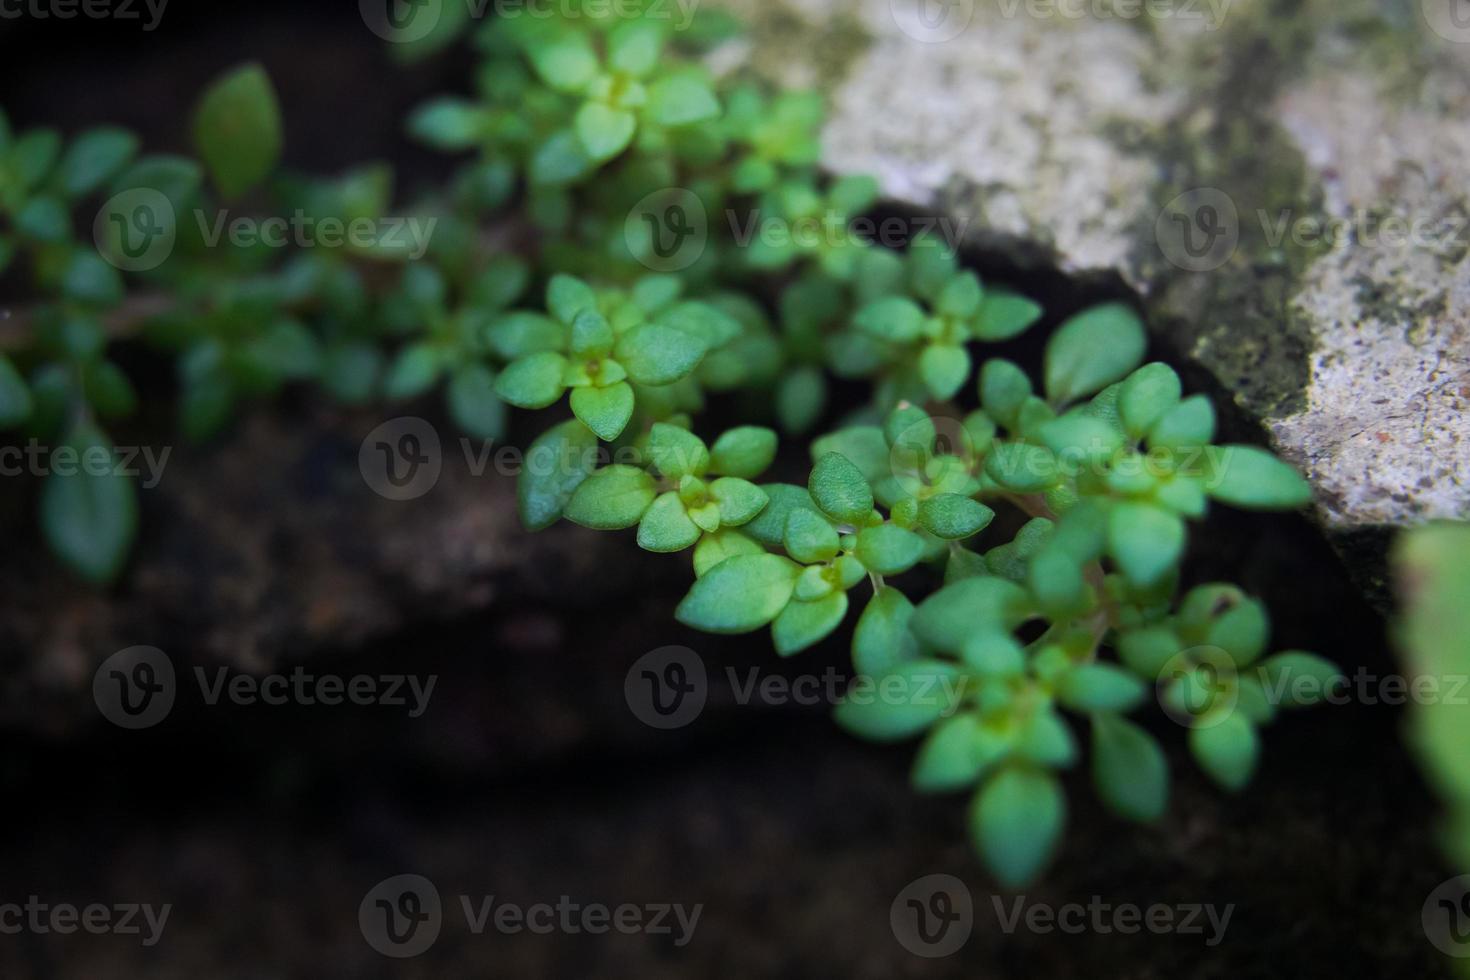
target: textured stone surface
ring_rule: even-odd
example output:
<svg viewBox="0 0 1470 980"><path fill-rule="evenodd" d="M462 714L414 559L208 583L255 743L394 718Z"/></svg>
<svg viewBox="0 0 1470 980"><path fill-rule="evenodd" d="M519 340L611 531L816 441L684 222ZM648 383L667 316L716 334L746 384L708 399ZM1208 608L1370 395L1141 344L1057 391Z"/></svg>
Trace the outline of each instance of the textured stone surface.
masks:
<svg viewBox="0 0 1470 980"><path fill-rule="evenodd" d="M1320 519L1340 540L1431 517L1462 516L1470 510L1470 444L1463 410L1470 401L1466 195L1470 174L1470 36L1459 37L1431 0L1384 11L1354 2L1179 4L1172 17L1127 18L1127 6L977 0L930 6L927 27L908 0L761 0L745 7L760 37L751 56L759 69L790 84L825 83L836 103L825 135L826 163L837 172L874 172L895 201L966 222L969 242L1025 264L1045 263L1079 277L1116 274L1142 296L1165 345L1206 372L1314 483ZM1201 205L1221 203L1223 246L1199 262L1182 252L1181 234L1207 232Z"/></svg>

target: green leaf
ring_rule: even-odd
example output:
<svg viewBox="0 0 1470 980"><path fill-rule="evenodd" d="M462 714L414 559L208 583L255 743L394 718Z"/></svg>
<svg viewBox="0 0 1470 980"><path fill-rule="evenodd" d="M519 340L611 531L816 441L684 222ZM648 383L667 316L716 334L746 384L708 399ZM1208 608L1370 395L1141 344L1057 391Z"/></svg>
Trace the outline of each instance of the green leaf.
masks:
<svg viewBox="0 0 1470 980"><path fill-rule="evenodd" d="M450 152L471 149L479 145L486 137L487 115L481 107L467 100L447 97L433 100L415 109L409 118L407 128L410 135L419 141L434 148Z"/></svg>
<svg viewBox="0 0 1470 980"><path fill-rule="evenodd" d="M49 129L28 131L18 138L10 148L8 164L11 171L22 190L28 190L42 181L52 170L61 150L62 140L56 131Z"/></svg>
<svg viewBox="0 0 1470 980"><path fill-rule="evenodd" d="M642 469L622 464L613 464L593 472L577 487L566 507L565 518L581 525L600 530L615 530L630 527L638 523L655 500L656 490L653 478Z"/></svg>
<svg viewBox="0 0 1470 980"><path fill-rule="evenodd" d="M457 425L468 434L482 439L497 440L503 436L506 418L505 404L494 394L495 375L489 368L481 364L470 363L461 367L453 374L447 390L447 402L449 410Z"/></svg>
<svg viewBox="0 0 1470 980"><path fill-rule="evenodd" d="M137 533L138 507L133 481L118 473L111 441L95 426L84 423L73 429L63 443L76 456L77 464L64 470L55 464L44 483L40 505L41 526L51 550L73 571L93 584L104 585L116 578L126 559Z"/></svg>
<svg viewBox="0 0 1470 980"><path fill-rule="evenodd" d="M948 401L962 388L969 377L972 366L968 350L962 345L931 344L925 347L919 358L919 375L934 400Z"/></svg>
<svg viewBox="0 0 1470 980"><path fill-rule="evenodd" d="M610 442L616 440L623 432L631 418L635 405L635 397L632 387L626 382L620 382L608 387L580 387L572 390L570 402L573 413L603 440Z"/></svg>
<svg viewBox="0 0 1470 980"><path fill-rule="evenodd" d="M800 567L782 556L763 554L732 557L710 569L697 580L676 611L676 617L681 623L707 632L729 634L750 632L771 622L783 611L791 598Z"/></svg>
<svg viewBox="0 0 1470 980"><path fill-rule="evenodd" d="M1249 445L1224 446L1225 453L1217 481L1212 485L1207 482L1205 488L1210 496L1224 503L1241 508L1259 510L1278 510L1293 509L1311 503L1312 495L1310 485L1294 468L1265 450Z"/></svg>
<svg viewBox="0 0 1470 980"><path fill-rule="evenodd" d="M777 434L767 427L744 426L728 430L717 439L711 450L709 468L713 472L727 476L751 480L763 473L773 463L777 449Z"/></svg>
<svg viewBox="0 0 1470 980"><path fill-rule="evenodd" d="M1029 615L1029 598L1025 590L1009 580L991 576L964 578L947 586L925 599L915 611L911 625L917 636L938 649L952 653L960 653L973 633L982 627L993 627L1009 633Z"/></svg>
<svg viewBox="0 0 1470 980"><path fill-rule="evenodd" d="M905 740L925 731L942 718L953 713L961 702L962 682L957 665L937 660L912 660L900 663L881 677L862 676L856 679L834 711L833 720L849 733L868 740L884 742Z"/></svg>
<svg viewBox="0 0 1470 980"><path fill-rule="evenodd" d="M971 536L988 526L995 515L992 509L976 501L958 494L940 494L923 501L919 509L918 518L923 527L938 537L951 540L963 539Z"/></svg>
<svg viewBox="0 0 1470 980"><path fill-rule="evenodd" d="M1186 648L1176 633L1167 626L1153 625L1125 631L1119 634L1116 644L1120 658L1129 668L1149 682L1156 682L1170 661Z"/></svg>
<svg viewBox="0 0 1470 980"><path fill-rule="evenodd" d="M677 75L659 81L650 86L646 110L652 120L660 125L670 127L683 126L715 118L720 112L720 104L715 94L704 81L692 75Z"/></svg>
<svg viewBox="0 0 1470 980"><path fill-rule="evenodd" d="M711 568L728 558L740 555L753 555L765 553L761 545L738 530L727 528L723 528L712 534L705 534L699 541L695 548L693 559L696 576L702 576Z"/></svg>
<svg viewBox="0 0 1470 980"><path fill-rule="evenodd" d="M1259 668L1260 679L1273 703L1288 709L1307 707L1320 703L1329 695L1336 693L1339 685L1345 683L1345 679L1336 665L1317 655L1301 651L1287 651L1275 655L1262 662ZM1452 636L1446 642L1457 639Z"/></svg>
<svg viewBox="0 0 1470 980"><path fill-rule="evenodd" d="M18 235L38 242L55 243L66 241L72 234L71 217L64 203L52 197L38 196L30 199L14 218L14 228Z"/></svg>
<svg viewBox="0 0 1470 980"><path fill-rule="evenodd" d="M985 770L1006 748L1005 741L987 728L976 714L967 712L955 715L936 724L918 752L911 774L911 783L917 791L927 793L948 792L972 787Z"/></svg>
<svg viewBox="0 0 1470 980"><path fill-rule="evenodd" d="M632 112L614 108L602 102L588 101L578 110L574 122L575 131L591 159L599 162L612 159L628 147L632 141L637 125L636 117Z"/></svg>
<svg viewBox="0 0 1470 980"><path fill-rule="evenodd" d="M527 312L515 312L496 320L486 332L486 338L492 350L503 359L512 360L534 353L561 352L567 346L567 332L566 327L549 317Z"/></svg>
<svg viewBox="0 0 1470 980"><path fill-rule="evenodd" d="M1201 767L1215 782L1228 791L1234 792L1244 787L1254 773L1259 755L1259 742L1254 725L1239 711L1234 711L1217 720L1211 719L1202 725L1191 728L1189 735L1189 746L1192 754Z"/></svg>
<svg viewBox="0 0 1470 980"><path fill-rule="evenodd" d="M567 361L562 355L552 352L543 352L518 359L506 367L496 380L495 389L497 395L506 402L525 409L542 409L558 401L565 391L564 378Z"/></svg>
<svg viewBox="0 0 1470 980"><path fill-rule="evenodd" d="M31 416L33 405L31 394L24 380L6 355L0 352L0 429L14 428L26 422Z"/></svg>
<svg viewBox="0 0 1470 980"><path fill-rule="evenodd" d="M535 440L527 450L524 467L518 479L518 502L521 519L528 529L535 531L547 528L559 519L575 492L596 467L596 451L598 443L596 436L579 421L571 419L552 427Z"/></svg>
<svg viewBox="0 0 1470 980"><path fill-rule="evenodd" d="M973 324L972 333L977 339L995 342L1011 339L1023 333L1041 317L1043 311L1040 305L1031 300L1016 294L992 289L986 291L979 314Z"/></svg>
<svg viewBox="0 0 1470 980"><path fill-rule="evenodd" d="M708 471L711 457L709 450L700 438L687 430L667 423L655 423L651 429L648 444L648 451L651 461L661 474L675 481L686 475L701 477Z"/></svg>
<svg viewBox="0 0 1470 980"><path fill-rule="evenodd" d="M809 493L805 488L789 484L775 483L761 485L770 500L758 516L742 528L744 532L767 547L781 547L790 514L794 511L803 509L815 514L819 513Z"/></svg>
<svg viewBox="0 0 1470 980"><path fill-rule="evenodd" d="M922 308L909 299L895 296L878 299L864 307L856 316L853 322L857 328L873 336L897 343L909 343L919 338L926 318Z"/></svg>
<svg viewBox="0 0 1470 980"><path fill-rule="evenodd" d="M709 488L710 496L719 506L721 523L726 526L739 526L747 523L763 510L769 501L766 493L753 483L739 478L723 477L713 481Z"/></svg>
<svg viewBox="0 0 1470 980"><path fill-rule="evenodd" d="M1210 622L1204 638L1204 644L1222 649L1228 653L1237 669L1247 666L1255 661L1265 650L1270 634L1269 616L1264 604L1254 599L1247 599L1228 609Z"/></svg>
<svg viewBox="0 0 1470 980"><path fill-rule="evenodd" d="M390 366L384 382L385 394L389 400L402 401L417 397L429 389L439 379L443 365L439 349L428 343L418 343L405 348L401 351Z"/></svg>
<svg viewBox="0 0 1470 980"><path fill-rule="evenodd" d="M248 190L269 175L276 166L281 153L282 131L279 106L275 91L264 69L259 64L247 64L217 79L203 94L194 117L194 142L200 156L208 167L216 186L224 197L233 198Z"/></svg>
<svg viewBox="0 0 1470 980"><path fill-rule="evenodd" d="M1185 530L1183 520L1175 513L1149 504L1125 502L1115 504L1109 517L1108 532L1109 550L1130 583L1139 588L1147 588L1158 583L1180 561L1185 541Z"/></svg>
<svg viewBox="0 0 1470 980"><path fill-rule="evenodd" d="M840 626L848 610L849 600L845 591L835 591L825 597L811 601L792 600L775 620L772 626L773 641L779 656L790 656L800 652L819 642Z"/></svg>
<svg viewBox="0 0 1470 980"><path fill-rule="evenodd" d="M1050 450L1043 446L1017 442L995 444L986 458L985 473L1000 486L1013 492L1026 494L1037 493L1054 486L1061 481L1061 473L1057 458Z"/></svg>
<svg viewBox="0 0 1470 980"><path fill-rule="evenodd" d="M860 470L845 457L837 453L828 453L817 461L810 475L808 487L813 500L822 511L837 521L860 526L866 522L872 514L874 501L871 489Z"/></svg>
<svg viewBox="0 0 1470 980"><path fill-rule="evenodd" d="M646 77L657 66L664 42L664 31L662 25L646 20L632 20L617 27L609 34L607 44L609 65L617 71L634 78Z"/></svg>
<svg viewBox="0 0 1470 980"><path fill-rule="evenodd" d="M1118 397L1118 411L1127 435L1134 441L1140 440L1170 411L1180 402L1182 387L1176 372L1166 364L1155 362L1143 366L1133 373L1122 383Z"/></svg>
<svg viewBox="0 0 1470 980"><path fill-rule="evenodd" d="M979 382L979 396L984 409L989 416L1009 429L1014 429L1017 415L1022 405L1032 394L1031 380L1018 365L1004 359L990 359L982 366Z"/></svg>
<svg viewBox="0 0 1470 980"><path fill-rule="evenodd" d="M1066 821L1066 800L1057 779L1043 770L1012 765L991 777L974 798L969 817L972 838L990 870L1005 888L1017 888L1027 885L1039 875L1051 859Z"/></svg>
<svg viewBox="0 0 1470 980"><path fill-rule="evenodd" d="M551 87L566 92L579 91L592 81L599 68L597 55L587 34L570 26L558 25L531 39L527 46L527 55L538 75Z"/></svg>
<svg viewBox="0 0 1470 980"><path fill-rule="evenodd" d="M909 570L922 558L926 548L924 539L913 532L889 523L865 528L858 533L855 554L867 569L879 575L897 575Z"/></svg>
<svg viewBox="0 0 1470 980"><path fill-rule="evenodd" d="M541 187L561 187L575 182L588 174L596 167L576 133L569 128L552 134L535 150L528 174L533 185Z"/></svg>
<svg viewBox="0 0 1470 980"><path fill-rule="evenodd" d="M684 504L676 491L668 491L658 496L643 515L639 525L637 540L640 547L648 551L658 553L671 553L681 551L693 545L699 540L702 533L690 518Z"/></svg>
<svg viewBox="0 0 1470 980"><path fill-rule="evenodd" d="M1148 692L1147 686L1136 677L1115 666L1102 663L1082 664L1062 676L1056 692L1060 701L1068 707L1081 712L1130 712L1142 703Z"/></svg>
<svg viewBox="0 0 1470 980"><path fill-rule="evenodd" d="M1125 377L1139 365L1145 352L1146 337L1142 324L1134 310L1120 303L1110 303L1091 308L1069 319L1058 328L1048 343L1045 354L1045 384L1048 400L1055 404L1065 404L1096 392Z"/></svg>
<svg viewBox="0 0 1470 980"><path fill-rule="evenodd" d="M1197 451L1209 446L1213 439L1215 430L1215 415L1213 407L1207 398L1200 394L1185 399L1165 414L1150 430L1147 441L1150 448L1163 448L1190 451Z"/></svg>
<svg viewBox="0 0 1470 980"><path fill-rule="evenodd" d="M102 308L109 308L121 303L125 293L125 288L120 272L94 251L77 251L72 254L65 268L62 279L62 292L67 298L79 303Z"/></svg>
<svg viewBox="0 0 1470 980"><path fill-rule="evenodd" d="M1161 817L1167 804L1168 788L1168 769L1166 759L1154 738L1136 725L1115 715L1098 713L1094 716L1093 775L1097 791L1104 804L1121 817L1140 822L1151 822Z"/></svg>
<svg viewBox="0 0 1470 980"><path fill-rule="evenodd" d="M645 323L631 329L618 340L615 350L615 357L627 371L630 378L638 384L652 386L667 385L686 377L698 366L706 351L704 344L695 336L678 328L662 324Z"/></svg>
<svg viewBox="0 0 1470 980"><path fill-rule="evenodd" d="M908 629L914 608L909 599L899 590L891 586L885 586L876 592L859 618L853 637L852 652L854 669L860 674L875 677L889 673L901 662L914 659L918 656L917 642Z"/></svg>
<svg viewBox="0 0 1470 980"><path fill-rule="evenodd" d="M804 564L811 564L829 561L836 556L839 549L839 536L828 520L811 510L795 509L788 517L784 538L784 546L792 558Z"/></svg>

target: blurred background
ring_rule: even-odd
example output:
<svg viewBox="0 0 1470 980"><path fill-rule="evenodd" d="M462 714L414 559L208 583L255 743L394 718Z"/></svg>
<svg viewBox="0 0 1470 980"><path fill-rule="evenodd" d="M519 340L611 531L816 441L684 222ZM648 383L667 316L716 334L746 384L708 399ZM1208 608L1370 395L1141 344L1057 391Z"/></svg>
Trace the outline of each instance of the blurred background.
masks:
<svg viewBox="0 0 1470 980"><path fill-rule="evenodd" d="M846 674L847 629L797 660L777 662L762 639L717 638L683 629L670 614L688 584L683 565L638 551L631 538L560 526L534 536L519 529L512 477L473 471L451 451L438 486L416 501L389 501L365 487L357 458L365 435L402 410L344 410L306 392L254 410L208 446L184 445L173 433L173 366L142 348L119 352L151 406L116 436L119 444L172 447L167 479L144 494L138 552L123 583L104 593L74 583L47 556L34 523L34 480L0 480L0 511L7 558L0 570L0 793L0 902L173 906L156 944L128 935L0 934L0 976L21 978L270 977L1039 977L1442 976L1445 969L1419 924L1423 899L1449 872L1433 841L1433 801L1403 752L1397 708L1356 704L1285 717L1270 729L1259 777L1239 798L1221 795L1185 760L1183 731L1160 715L1150 723L1172 755L1176 784L1168 818L1156 829L1126 825L1101 812L1080 772L1069 776L1072 823L1056 863L1028 902L1235 906L1224 942L1206 948L1204 935L1003 934L990 910L995 888L967 847L959 801L915 796L907 785L911 748L877 749L844 736L821 704L744 705L729 678ZM406 140L401 120L428 95L465 89L474 59L460 47L410 68L395 63L354 6L261 2L239 7L172 0L151 31L140 22L10 16L0 20L0 99L15 129L51 124L69 133L107 121L135 129L150 150L188 152L190 107L212 77L247 59L263 63L281 95L288 167L329 174L378 158L396 166L401 191L445 178L449 164ZM1384 618L1319 529L1305 518L1216 513L1192 546L1189 583L1227 577L1266 599L1276 615L1276 646L1317 649L1352 670L1392 671ZM665 935L475 934L458 913L459 896L508 902L703 906L690 942ZM192 677L222 668L241 675L411 676L436 683L421 715L400 706L205 704ZM975 900L977 929L961 952L929 961L904 950L889 927L890 904L909 883L938 872L958 876ZM407 961L380 955L359 926L359 906L380 881L404 873L429 878L446 904L445 926L431 949ZM174 709L156 726L129 732L101 715L91 688L100 663L139 644L163 650L182 681ZM690 648L710 670L709 703L687 727L658 731L630 708L624 684L639 657L669 644ZM1137 283L978 247L967 261L1041 298L1054 318L1095 298L1131 294ZM851 45L854 21L839 12L805 28L814 66ZM1156 350L1224 406L1239 404L1212 374L1187 365L1164 336ZM1224 436L1255 439L1254 417L1227 406ZM25 299L23 282L0 277L0 320ZM433 399L413 408L452 442L455 430ZM541 426L519 419L509 441L524 446Z"/></svg>

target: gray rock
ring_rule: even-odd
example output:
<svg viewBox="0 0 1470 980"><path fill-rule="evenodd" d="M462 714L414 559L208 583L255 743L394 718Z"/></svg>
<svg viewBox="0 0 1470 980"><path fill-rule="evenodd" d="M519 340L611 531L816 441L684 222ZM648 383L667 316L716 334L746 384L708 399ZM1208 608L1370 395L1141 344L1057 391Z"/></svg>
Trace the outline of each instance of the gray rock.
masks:
<svg viewBox="0 0 1470 980"><path fill-rule="evenodd" d="M756 25L749 57L758 70L788 85L821 83L833 94L833 113L824 136L826 165L838 172L873 172L894 200L964 226L970 243L1077 276L1115 273L1140 294L1164 343L1209 374L1284 455L1309 473L1322 523L1345 547L1364 534L1376 564L1383 528L1470 513L1470 441L1463 411L1470 400L1470 332L1467 328L1470 160L1470 29L1459 31L1443 0L1380 11L1371 4L1306 2L1298 10L1241 0L1180 0L1172 5L1099 0L733 0Z"/></svg>

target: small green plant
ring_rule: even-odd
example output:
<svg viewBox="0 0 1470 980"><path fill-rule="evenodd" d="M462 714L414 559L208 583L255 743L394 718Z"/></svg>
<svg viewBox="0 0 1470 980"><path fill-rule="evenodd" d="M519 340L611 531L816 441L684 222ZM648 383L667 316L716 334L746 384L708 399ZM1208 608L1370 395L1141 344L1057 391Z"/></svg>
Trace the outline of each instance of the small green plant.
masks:
<svg viewBox="0 0 1470 980"><path fill-rule="evenodd" d="M1165 811L1169 769L1156 739L1128 717L1158 688L1204 772L1231 791L1250 779L1282 674L1332 676L1331 665L1300 651L1271 655L1266 608L1231 585L1206 584L1179 595L1188 528L1214 502L1262 510L1298 508L1311 496L1301 476L1260 448L1214 445L1215 413L1165 363L1145 363L1146 333L1133 308L1109 303L1070 317L1049 339L1039 377L983 349L1033 328L1043 307L961 268L951 242L919 235L903 253L878 247L847 229L879 196L871 177L830 178L816 169L821 103L812 93L772 95L751 79L715 76L699 56L730 35L726 21L702 15L682 34L656 16L599 4L570 19L499 18L478 26L475 91L435 98L407 120L410 135L457 158L455 178L397 211L436 228L421 259L384 234L289 250L207 234L224 201L259 214L383 226L393 213L393 173L373 163L329 179L281 172L279 107L268 78L255 66L228 73L202 97L193 130L200 159L138 155L136 139L109 128L64 141L50 129L14 134L0 123L0 265L28 268L38 300L0 363L0 424L83 451L110 451L100 424L129 416L138 397L108 352L122 331L177 353L181 426L192 440L215 435L245 402L309 381L347 404L415 399L442 388L448 412L470 434L500 439L508 409L571 408L532 443L517 495L524 524L540 530L563 518L600 530L632 529L648 552L688 554L695 582L674 612L681 623L716 634L769 630L779 655L798 655L855 618L851 655L860 681L835 714L843 728L877 742L923 738L912 776L919 791L972 793L970 825L977 849L1002 883L1018 886L1042 871L1065 827L1060 773L1081 759L1073 717L1090 729L1092 778L1102 799L1123 818L1152 822ZM107 472L50 476L42 495L43 526L56 553L82 576L104 584L122 570L138 519L132 483ZM871 397L810 446L810 471L796 483L761 480L778 456L778 435L812 431L834 407L829 376L865 383ZM748 406L750 424L702 437L695 420L712 397ZM77 240L72 213L98 207L94 245Z"/></svg>

